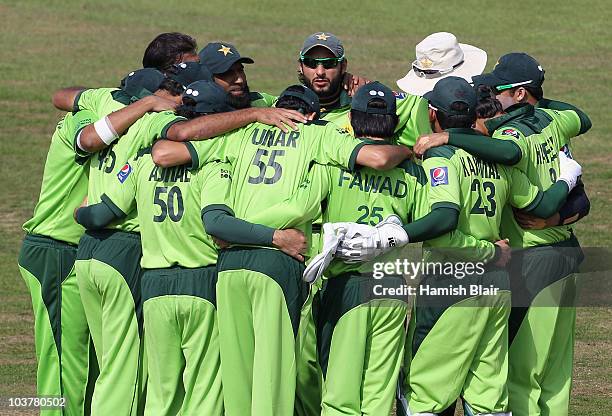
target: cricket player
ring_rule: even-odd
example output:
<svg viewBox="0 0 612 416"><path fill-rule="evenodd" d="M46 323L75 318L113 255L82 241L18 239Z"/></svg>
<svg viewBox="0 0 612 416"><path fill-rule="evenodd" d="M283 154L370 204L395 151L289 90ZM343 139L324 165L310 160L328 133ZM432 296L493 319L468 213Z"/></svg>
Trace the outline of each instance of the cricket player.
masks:
<svg viewBox="0 0 612 416"><path fill-rule="evenodd" d="M19 256L19 269L30 292L34 311L34 329L37 365L37 395L42 396L63 396L66 400L66 406L62 409L49 410L41 409L42 415L82 415L87 412L86 395L89 374L96 369L90 367L89 334L78 289L74 267L78 242L84 229L74 222L72 216L73 207L82 201L87 191L87 173L90 161L77 159L74 149L76 137L83 128L97 119L90 110L65 115L58 123L52 138L44 170L40 195L32 218L23 225L26 235Z"/></svg>
<svg viewBox="0 0 612 416"><path fill-rule="evenodd" d="M408 349L410 362L406 382L406 403L410 415L437 414L445 410L461 395L466 414L510 414L506 381L507 373L508 318L510 311L510 284L507 272L502 268L509 259L509 247L507 241L501 239L502 211L506 203L544 218L558 210L575 184L581 172L580 166L565 157L556 182L545 192L531 183L522 171L483 161L461 149L450 146L442 146L426 152L423 167L430 178L428 189L430 207L443 206L454 207L458 227L449 234L423 243L428 262L446 260L455 256L461 261L484 262L483 273L464 272L468 283L498 290L490 293L467 291L445 299L430 293L428 288L451 288L459 283L454 274L426 273L420 284L409 336L411 344ZM475 122L477 98L474 90L463 78L449 77L438 82L432 92L425 95L430 104L430 117L436 133L443 130L477 136L480 134L468 128ZM460 333L463 341L458 345L447 342ZM439 251L435 248L471 249L458 252Z"/></svg>
<svg viewBox="0 0 612 416"><path fill-rule="evenodd" d="M300 312L306 293L301 277L304 265L275 250L238 247L222 251L218 262L219 276L217 295L224 395L227 414L293 414L295 390L295 369L294 338L298 328ZM333 163L351 169L356 163L385 169L396 165L409 155L410 151L403 147L366 145L360 141L338 131L334 124L316 121L305 125L298 125L299 130L286 134L280 130L255 123L233 133L219 137L209 142L189 142L188 146L165 141L156 144L152 153L161 152L158 160L178 164L192 160L194 167L211 160L228 160L233 168L232 192L236 216L248 221L267 207L285 199L303 182L312 161L327 164ZM302 86L293 86L284 91L276 105L280 107L299 109L312 116L318 112L318 97L310 90ZM305 231L308 236L312 218L308 218L297 228ZM235 342L237 337L245 341L239 344Z"/></svg>
<svg viewBox="0 0 612 416"><path fill-rule="evenodd" d="M87 231L80 240L76 263L77 279L85 312L96 352L100 373L95 385L92 403L92 414L102 415L115 413L128 415L142 412L146 374L141 340L142 332L142 323L140 283L141 271L139 263L142 252L137 219L135 214L116 221L99 231ZM117 131L108 118L102 118L96 127L96 132L101 140L110 146L91 156L93 162L90 167L87 199L90 206L99 203L108 189L115 186L118 169L143 146L150 145L154 139L163 135L170 125L182 120L171 111L153 112L149 110L140 115L126 131ZM129 86L132 77L142 76L153 78L148 82L159 84L154 90L136 89L142 94L156 93L175 98L175 105L179 103L183 88L178 82L167 79L157 70L143 69L125 79L124 86ZM105 97L112 97L112 92L89 90L81 94L77 101L78 107L87 107L104 114ZM88 228L97 228L76 210L76 221ZM135 99L146 100L147 96L134 96ZM117 136L125 132L119 141Z"/></svg>
<svg viewBox="0 0 612 416"><path fill-rule="evenodd" d="M164 169L154 165L149 147L140 150L127 164L130 168L118 170L116 186L108 189L100 203L79 209L80 220L90 225L106 226L111 222L124 218L137 208L143 248L141 267L145 270L142 279L142 298L149 374L145 415L197 414L223 415L223 407L215 303L216 265L217 251L210 236L205 233L200 215L219 210L224 214L233 213L229 206L230 174L229 166L221 163L206 164L201 170L189 171L185 165ZM188 85L183 104L176 112L192 116L232 110L227 104L224 91L211 81L199 81ZM296 233L274 230L267 227L241 222L231 217L222 219L225 227L230 227L239 240L229 240L246 244L267 244L267 240L255 236L289 233L293 245ZM209 228L213 228L219 218L215 218ZM271 237L269 244L280 239Z"/></svg>
<svg viewBox="0 0 612 416"><path fill-rule="evenodd" d="M319 97L321 104L321 118L334 123L352 133L350 122L348 118L351 99L347 92L342 88L343 77L347 70L348 62L342 42L333 34L326 32L317 32L307 37L300 51L298 63L298 79L305 85L313 90ZM412 147L419 135L431 132L427 115L427 102L420 97L404 93L395 93L398 99L397 112L399 119L394 137L393 143L401 144Z"/></svg>
<svg viewBox="0 0 612 416"><path fill-rule="evenodd" d="M199 57L197 53L197 42L193 37L179 32L162 33L155 37L149 44L145 50L142 61L143 68L153 68L165 73L175 64L190 62L199 62Z"/></svg>
<svg viewBox="0 0 612 416"><path fill-rule="evenodd" d="M575 308L570 307L575 296L575 273L582 258L580 247L571 227L563 224L564 219L560 219L559 225L543 229L526 230L520 227L510 209L505 209L502 222L502 236L509 238L511 246L525 249L511 261L514 305L533 305L528 308L514 308L510 319L509 380L510 405L517 414L563 415L568 412L573 362L573 343L575 320ZM576 107L543 98L542 87L545 72L536 60L524 53L511 53L501 57L493 72L474 79L475 84L483 84L493 87L506 113L484 123L494 139L476 143L469 149L464 145L465 139L450 133L449 143L466 148L486 160L491 160L492 151L507 158L506 164L512 164L525 173L531 181L543 190L548 189L556 180L559 170L559 159L556 152L570 144L570 139L589 130L592 125L587 115ZM424 148L439 140L435 138L426 138ZM536 109L528 103L535 99L541 104Z"/></svg>

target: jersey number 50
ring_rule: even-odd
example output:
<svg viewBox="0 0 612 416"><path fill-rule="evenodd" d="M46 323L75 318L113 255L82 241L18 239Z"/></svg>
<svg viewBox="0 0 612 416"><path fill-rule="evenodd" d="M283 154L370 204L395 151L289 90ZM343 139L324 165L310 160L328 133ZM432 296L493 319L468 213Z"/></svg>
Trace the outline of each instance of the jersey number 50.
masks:
<svg viewBox="0 0 612 416"><path fill-rule="evenodd" d="M154 204L159 206L161 210L160 215L154 215L153 220L155 222L163 222L168 216L174 222L179 222L184 213L184 206L180 188L173 186L168 191L168 187L155 187ZM161 196L167 193L166 202Z"/></svg>

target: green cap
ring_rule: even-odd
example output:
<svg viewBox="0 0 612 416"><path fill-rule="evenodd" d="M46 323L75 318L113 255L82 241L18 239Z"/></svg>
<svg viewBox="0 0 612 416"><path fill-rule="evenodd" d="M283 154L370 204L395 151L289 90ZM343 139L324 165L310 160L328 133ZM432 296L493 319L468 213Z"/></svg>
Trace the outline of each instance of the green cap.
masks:
<svg viewBox="0 0 612 416"><path fill-rule="evenodd" d="M342 42L334 35L330 33L326 32L318 32L311 35L305 40L302 48L299 55L303 56L306 55L311 49L317 46L321 46L329 50L333 53L336 58L344 57L344 48Z"/></svg>
<svg viewBox="0 0 612 416"><path fill-rule="evenodd" d="M235 109L227 103L227 94L224 89L211 80L199 80L188 85L183 95L183 102L185 105L192 106L191 100L195 102L194 112L205 114L233 111ZM186 97L187 98L191 99L185 102Z"/></svg>
<svg viewBox="0 0 612 416"><path fill-rule="evenodd" d="M237 50L234 45L226 42L215 42L207 44L199 53L200 61L212 74L220 74L229 70L234 63L238 62L250 64L254 63L253 59L246 57L242 57Z"/></svg>
<svg viewBox="0 0 612 416"><path fill-rule="evenodd" d="M134 100L140 99L146 96L151 95L158 90L161 84L165 79L164 74L157 70L152 68L143 68L129 73L121 82L120 88L129 96Z"/></svg>
<svg viewBox="0 0 612 416"><path fill-rule="evenodd" d="M383 84L377 81L373 81L360 87L353 96L351 104L351 108L355 110L370 114L375 114L392 115L396 114L396 98L392 90ZM371 107L370 104L374 99L382 100L385 104L384 108Z"/></svg>
<svg viewBox="0 0 612 416"><path fill-rule="evenodd" d="M283 91L279 97L279 102L282 97L292 96L290 97L295 97L303 101L312 107L318 116L320 112L320 107L319 98L315 92L309 88L305 86L300 84L296 84L289 87Z"/></svg>
<svg viewBox="0 0 612 416"><path fill-rule="evenodd" d="M453 76L444 78L437 82L433 90L423 95L423 97L428 100L431 106L449 115L475 115L477 102L477 95L475 90L465 79L458 77ZM452 104L457 102L464 103L468 106L464 111L452 110Z"/></svg>
<svg viewBox="0 0 612 416"><path fill-rule="evenodd" d="M168 77L178 82L185 87L193 82L201 80L212 80L212 75L206 67L197 62L184 62L172 65L168 71Z"/></svg>
<svg viewBox="0 0 612 416"><path fill-rule="evenodd" d="M541 65L532 57L525 53L511 53L501 56L491 73L473 76L472 80L475 86L484 85L494 87L499 91L520 86L524 86L541 87L544 81L544 71Z"/></svg>

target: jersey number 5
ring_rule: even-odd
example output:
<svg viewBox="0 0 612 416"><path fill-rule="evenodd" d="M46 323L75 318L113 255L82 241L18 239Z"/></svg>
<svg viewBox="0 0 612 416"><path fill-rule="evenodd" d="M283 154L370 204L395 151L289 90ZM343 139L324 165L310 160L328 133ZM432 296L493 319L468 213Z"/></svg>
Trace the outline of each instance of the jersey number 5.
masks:
<svg viewBox="0 0 612 416"><path fill-rule="evenodd" d="M174 222L178 222L182 218L184 211L184 206L180 188L173 186L168 192L168 187L155 187L154 204L159 206L161 210L160 215L154 215L153 220L155 222L163 222L168 216ZM167 202L162 199L161 196L167 193Z"/></svg>
<svg viewBox="0 0 612 416"><path fill-rule="evenodd" d="M474 179L471 185L471 191L477 193L477 199L475 203L470 212L470 214L486 214L487 217L494 217L496 210L495 191L495 187L494 183L486 181L482 183L482 188L485 194L485 196L488 203L483 206L482 202L483 192L481 192L480 182L478 179Z"/></svg>
<svg viewBox="0 0 612 416"><path fill-rule="evenodd" d="M267 149L261 149L260 147L257 151L253 159L252 165L259 167L259 175L255 177L251 176L247 179L250 184L259 184L263 182L265 184L274 184L282 177L282 166L274 158L282 156L285 154L285 150L272 150L269 157L267 164L262 160L262 156L268 156L269 152ZM268 166L274 169L274 173L272 177L266 177L266 170Z"/></svg>

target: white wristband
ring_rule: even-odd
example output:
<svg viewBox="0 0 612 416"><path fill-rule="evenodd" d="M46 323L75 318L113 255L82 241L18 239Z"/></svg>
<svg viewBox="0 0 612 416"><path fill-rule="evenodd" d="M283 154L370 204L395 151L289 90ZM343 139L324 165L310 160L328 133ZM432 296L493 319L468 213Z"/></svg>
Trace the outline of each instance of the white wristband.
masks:
<svg viewBox="0 0 612 416"><path fill-rule="evenodd" d="M106 145L110 145L113 141L119 137L118 135L112 126L108 117L104 117L94 123L94 128L96 132L100 138Z"/></svg>
<svg viewBox="0 0 612 416"><path fill-rule="evenodd" d="M81 150L86 152L88 151L84 149L81 144L81 135L83 131L83 129L81 129L78 134L76 140L77 147Z"/></svg>

